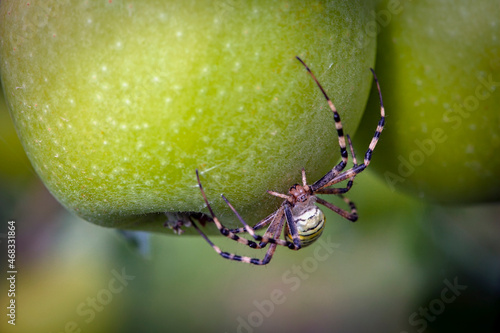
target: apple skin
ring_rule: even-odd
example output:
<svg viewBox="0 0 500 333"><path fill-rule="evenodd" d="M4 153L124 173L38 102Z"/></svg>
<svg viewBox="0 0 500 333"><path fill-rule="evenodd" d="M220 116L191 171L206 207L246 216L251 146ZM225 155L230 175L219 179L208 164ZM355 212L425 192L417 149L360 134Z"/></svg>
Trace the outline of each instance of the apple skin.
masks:
<svg viewBox="0 0 500 333"><path fill-rule="evenodd" d="M0 7L0 67L4 88L19 137L34 168L52 194L68 209L87 221L108 227L164 231L165 212L207 212L196 182L195 169L199 169L204 187L215 212L231 227L240 225L220 197L223 192L250 223L255 223L276 208L280 201L264 192L269 189L287 193L289 187L300 180L300 169L305 166L309 181L315 181L330 169L340 157L331 111L319 90L295 56L301 56L318 77L338 109L347 133L354 133L362 116L372 80L368 69L373 66L375 57L375 36L368 34L365 25L374 6L364 1L339 1L291 3L285 1L233 2L156 1L152 0L130 3L118 1L91 1L75 3L68 0L54 0L41 3L2 1Z"/></svg>
<svg viewBox="0 0 500 333"><path fill-rule="evenodd" d="M381 1L376 10L380 30L377 42L377 59L376 70L382 89L387 116L387 124L379 145L373 155L373 162L370 168L383 178L389 187L395 190L402 190L434 203L457 204L496 201L500 199L500 90L500 8L497 1L466 2L441 0L425 1L403 1L394 9L394 1ZM355 144L366 142L373 133L371 128L376 120L376 115L366 112L355 139ZM380 100L373 90L367 108L376 108Z"/></svg>

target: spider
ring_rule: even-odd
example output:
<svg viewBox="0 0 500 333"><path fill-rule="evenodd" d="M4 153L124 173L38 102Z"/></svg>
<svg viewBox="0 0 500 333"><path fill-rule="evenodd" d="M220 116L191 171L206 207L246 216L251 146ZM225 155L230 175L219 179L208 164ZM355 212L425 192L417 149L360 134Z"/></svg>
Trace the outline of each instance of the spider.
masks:
<svg viewBox="0 0 500 333"><path fill-rule="evenodd" d="M365 154L363 163L358 166L350 137L346 135L353 161L353 167L343 172L348 162L348 153L340 117L334 105L317 79L309 68L300 58L296 57L302 64L311 76L323 94L332 112L342 158L340 162L320 179L311 185L307 183L305 170L302 168L302 184L295 184L289 190L288 194L266 191L271 195L284 199L282 203L278 209L252 227L248 225L225 196L221 195L223 199L244 226L237 229L229 229L224 226L213 212L201 183L198 170L195 171L199 188L214 223L222 235L254 249L262 249L270 245L263 259L248 257L224 252L207 237L193 221L193 225L198 232L220 256L226 259L258 265L265 265L269 263L278 245L287 247L292 250L298 250L311 244L321 236L325 223L325 215L315 203L322 205L353 222L358 219L355 204L342 195L351 189L355 176L363 171L369 164L374 150L384 126L385 114L380 87L374 70L370 68L377 86L380 102L380 109L381 117L378 123L375 133ZM316 194L327 194L338 195L350 207L349 211L340 208L320 198ZM331 186L346 180L348 181L345 187L335 188ZM270 225L262 236L254 232L268 225ZM255 241L249 240L237 234L247 232ZM285 225L284 239L279 238Z"/></svg>

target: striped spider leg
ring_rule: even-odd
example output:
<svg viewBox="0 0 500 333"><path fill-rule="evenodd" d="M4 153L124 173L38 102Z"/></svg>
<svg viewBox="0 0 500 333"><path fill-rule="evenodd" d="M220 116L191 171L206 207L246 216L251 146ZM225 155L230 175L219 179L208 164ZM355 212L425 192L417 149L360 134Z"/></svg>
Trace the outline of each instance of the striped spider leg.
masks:
<svg viewBox="0 0 500 333"><path fill-rule="evenodd" d="M270 261L275 251L277 245L289 246L286 241L279 239L284 222L284 216L282 210L280 209L263 220L270 224L264 236L255 235L254 229L246 224L239 214L224 196L222 194L222 197L245 226L246 230L257 240L262 242L259 244L250 240L241 237L227 228L222 224L214 213L209 203L200 180L198 170L196 170L197 180L200 191L212 218L216 226L222 235L255 249L260 249L265 247L269 242L271 244L263 260L260 259L237 255L221 251L219 247L214 244L201 230L193 220L192 224L200 235L205 239L216 252L224 258L227 259L249 263L257 265L265 265Z"/></svg>
<svg viewBox="0 0 500 333"><path fill-rule="evenodd" d="M263 259L241 256L221 251L198 227L193 220L193 225L200 234L220 256L226 259L259 265L265 265L271 260L277 246L285 246L293 250L298 250L311 244L319 238L323 232L325 221L325 215L315 203L320 204L353 222L357 220L358 216L354 203L342 195L351 189L355 176L361 172L369 165L372 155L384 126L385 114L380 86L374 71L371 69L379 93L381 118L378 123L375 133L365 154L363 163L358 165L349 135L344 136L340 117L334 105L314 75L305 63L298 57L323 94L333 114L342 160L325 175L313 184L308 185L305 170L302 168L302 185L296 184L289 189L288 194L284 194L272 191L266 191L272 195L285 199L278 210L257 223L254 227L249 226L226 198L222 195L223 199L244 226L237 229L228 229L218 220L211 207L201 184L197 169L196 174L201 193L214 222L222 235L254 249L261 249L271 244ZM349 211L340 208L318 197L317 194L331 194L340 196L349 207ZM348 159L346 137L349 144L354 166L344 172ZM255 241L240 237L237 233L248 233ZM264 235L260 236L255 231L269 225ZM332 186L346 180L348 181L345 187L333 188ZM284 239L279 238L285 226Z"/></svg>

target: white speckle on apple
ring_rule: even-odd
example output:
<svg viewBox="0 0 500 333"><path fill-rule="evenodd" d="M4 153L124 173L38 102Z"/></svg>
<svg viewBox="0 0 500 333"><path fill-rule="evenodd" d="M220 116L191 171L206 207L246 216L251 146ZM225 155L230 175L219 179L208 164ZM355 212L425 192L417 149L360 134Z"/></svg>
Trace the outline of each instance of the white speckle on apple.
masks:
<svg viewBox="0 0 500 333"><path fill-rule="evenodd" d="M427 124L425 123L421 123L421 129L422 133L427 133Z"/></svg>

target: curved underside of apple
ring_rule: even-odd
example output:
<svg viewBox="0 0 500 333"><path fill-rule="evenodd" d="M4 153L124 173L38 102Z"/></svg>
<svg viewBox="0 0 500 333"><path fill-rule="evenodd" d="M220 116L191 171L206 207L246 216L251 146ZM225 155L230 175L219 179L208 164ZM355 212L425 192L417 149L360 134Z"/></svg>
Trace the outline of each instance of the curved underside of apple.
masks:
<svg viewBox="0 0 500 333"><path fill-rule="evenodd" d="M160 1L151 0L130 4L119 1L81 2L76 4L68 0L55 0L34 4L3 0L0 6L0 67L4 89L17 130L31 163L52 194L67 208L86 220L104 226L158 231L163 229L164 212L198 212L206 210L195 179L195 168L200 170L203 184L214 209L229 226L236 226L236 220L219 196L223 192L251 223L256 223L280 203L264 192L269 189L286 192L291 185L300 181L300 169L305 167L312 182L334 165L339 156L332 115L322 95L295 56L301 56L315 73L339 110L346 132L354 133L363 112L372 80L368 69L374 65L375 38L364 29L372 8L363 1L338 1L290 3L283 1L233 2Z"/></svg>

